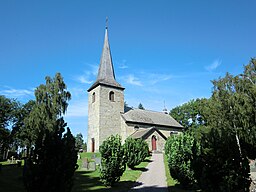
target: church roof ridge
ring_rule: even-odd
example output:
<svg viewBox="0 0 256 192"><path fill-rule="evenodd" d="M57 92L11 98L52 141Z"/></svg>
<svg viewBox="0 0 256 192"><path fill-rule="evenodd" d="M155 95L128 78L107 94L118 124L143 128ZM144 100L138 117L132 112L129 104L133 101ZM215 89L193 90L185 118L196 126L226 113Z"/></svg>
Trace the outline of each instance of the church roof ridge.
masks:
<svg viewBox="0 0 256 192"><path fill-rule="evenodd" d="M115 77L114 68L112 60L111 52L108 37L108 26L106 25L105 31L105 35L103 48L101 57L100 61L100 65L98 70L98 74L97 78L95 82L88 90L89 91L101 84L108 86L115 87L121 89L125 89L116 81Z"/></svg>
<svg viewBox="0 0 256 192"><path fill-rule="evenodd" d="M160 112L148 110L139 109L135 108L136 109L132 109L120 115L124 118L126 122L133 122L145 124L157 125L170 127L183 128L173 117L162 112Z"/></svg>
<svg viewBox="0 0 256 192"><path fill-rule="evenodd" d="M132 108L132 110L139 110L151 112L156 113L166 114L161 111L157 111L149 109L142 109L136 108ZM168 113L167 115L169 115Z"/></svg>

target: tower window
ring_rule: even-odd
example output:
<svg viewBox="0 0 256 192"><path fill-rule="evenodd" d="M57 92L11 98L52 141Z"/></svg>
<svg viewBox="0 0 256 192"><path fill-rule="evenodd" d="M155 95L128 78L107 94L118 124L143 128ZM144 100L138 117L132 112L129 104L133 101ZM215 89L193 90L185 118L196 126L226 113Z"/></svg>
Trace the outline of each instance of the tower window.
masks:
<svg viewBox="0 0 256 192"><path fill-rule="evenodd" d="M96 102L95 101L95 91L92 95L92 103Z"/></svg>
<svg viewBox="0 0 256 192"><path fill-rule="evenodd" d="M110 101L114 101L114 92L112 90L109 94L109 99Z"/></svg>

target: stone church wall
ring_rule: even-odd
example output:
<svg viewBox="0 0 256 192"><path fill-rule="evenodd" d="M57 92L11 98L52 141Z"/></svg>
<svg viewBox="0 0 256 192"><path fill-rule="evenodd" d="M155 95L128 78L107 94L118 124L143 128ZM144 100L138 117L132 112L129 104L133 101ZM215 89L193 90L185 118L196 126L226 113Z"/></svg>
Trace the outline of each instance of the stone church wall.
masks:
<svg viewBox="0 0 256 192"><path fill-rule="evenodd" d="M100 101L100 88L99 86L89 92L88 95L88 126L87 151L91 152L92 150L92 138L94 138L95 142L95 149L98 149L99 145L99 118L100 104L99 99ZM95 102L92 101L93 93L95 93Z"/></svg>
<svg viewBox="0 0 256 192"><path fill-rule="evenodd" d="M124 140L136 131L135 126L137 126L140 128L137 130L142 130L149 129L153 127L157 128L167 139L171 134L176 133L174 134L181 133L181 129L177 129L168 127L157 126L147 125L132 123L125 123L125 122L122 118L122 130L121 134L123 142L124 142ZM148 144L150 150L152 150L152 136L155 135L157 140L157 151L164 151L164 147L166 140L160 135L156 132L153 132L146 140Z"/></svg>

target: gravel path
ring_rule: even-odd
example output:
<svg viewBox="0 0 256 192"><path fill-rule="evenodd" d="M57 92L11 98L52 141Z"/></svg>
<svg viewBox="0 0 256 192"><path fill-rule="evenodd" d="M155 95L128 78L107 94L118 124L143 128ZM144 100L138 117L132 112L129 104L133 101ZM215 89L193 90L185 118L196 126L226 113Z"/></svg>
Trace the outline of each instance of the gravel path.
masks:
<svg viewBox="0 0 256 192"><path fill-rule="evenodd" d="M151 192L168 192L168 190L166 180L164 163L163 154L161 153L153 153L152 156L151 161L146 168L148 169L147 171L143 172L137 181L139 184L138 186L134 187L130 190L131 192L135 191L144 192L150 191Z"/></svg>

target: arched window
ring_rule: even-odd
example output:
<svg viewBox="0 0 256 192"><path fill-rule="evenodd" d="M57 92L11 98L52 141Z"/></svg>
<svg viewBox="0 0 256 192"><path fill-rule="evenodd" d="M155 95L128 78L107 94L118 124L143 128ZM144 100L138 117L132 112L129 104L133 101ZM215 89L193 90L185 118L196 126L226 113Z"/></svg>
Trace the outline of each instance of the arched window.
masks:
<svg viewBox="0 0 256 192"><path fill-rule="evenodd" d="M96 102L95 101L95 91L92 95L92 103Z"/></svg>
<svg viewBox="0 0 256 192"><path fill-rule="evenodd" d="M114 101L114 92L112 90L109 94L109 99L110 101Z"/></svg>
<svg viewBox="0 0 256 192"><path fill-rule="evenodd" d="M137 130L139 129L139 126L135 125L137 126L134 126L134 129Z"/></svg>

